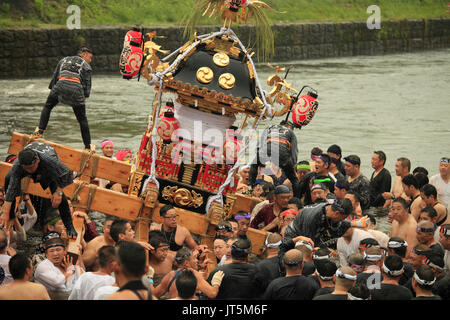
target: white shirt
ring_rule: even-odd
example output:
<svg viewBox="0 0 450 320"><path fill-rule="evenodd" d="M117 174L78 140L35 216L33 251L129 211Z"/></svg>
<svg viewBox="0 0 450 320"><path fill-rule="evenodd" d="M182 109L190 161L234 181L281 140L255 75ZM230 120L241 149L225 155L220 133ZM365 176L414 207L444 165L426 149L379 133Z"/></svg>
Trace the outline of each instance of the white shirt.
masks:
<svg viewBox="0 0 450 320"><path fill-rule="evenodd" d="M432 176L429 181L429 183L436 187L437 193L437 201L441 203L447 208L450 203L450 182L446 184L439 173L436 175Z"/></svg>
<svg viewBox="0 0 450 320"><path fill-rule="evenodd" d="M22 215L23 221L24 219L24 224L22 225L23 231L24 232L19 232L15 230L13 230L10 242L10 246L15 249L17 249L17 243L21 243L26 241L27 237L26 232L27 232L33 227L36 222L38 217L36 212L37 211L33 210L32 214L27 213Z"/></svg>
<svg viewBox="0 0 450 320"><path fill-rule="evenodd" d="M67 284L64 275L50 260L46 259L37 265L34 277L35 277L35 281L44 285L48 291L64 291L66 292L71 291L80 273L79 268L75 268L75 273L67 279ZM69 271L74 270L73 264L68 270Z"/></svg>
<svg viewBox="0 0 450 320"><path fill-rule="evenodd" d="M382 248L388 248L389 236L381 231L372 229L368 229L367 231L376 239Z"/></svg>
<svg viewBox="0 0 450 320"><path fill-rule="evenodd" d="M348 264L347 259L350 255L358 252L359 246L360 241L367 238L374 238L371 233L357 228L354 228L353 232L352 239L348 244L343 237L338 238L337 245L337 250L339 254L340 266L347 266Z"/></svg>
<svg viewBox="0 0 450 320"><path fill-rule="evenodd" d="M110 285L106 285L108 286L104 286L100 287L95 291L93 300L107 300L110 294L117 292L119 289L119 287Z"/></svg>
<svg viewBox="0 0 450 320"><path fill-rule="evenodd" d="M98 288L105 286L109 286L115 283L115 278L109 275L99 275L92 272L86 272L81 275L75 283L71 293L68 300L93 300L95 292Z"/></svg>
<svg viewBox="0 0 450 320"><path fill-rule="evenodd" d="M9 271L9 266L8 266L10 258L12 257L6 254L0 254L0 286L5 285L12 282L14 280L13 279Z"/></svg>

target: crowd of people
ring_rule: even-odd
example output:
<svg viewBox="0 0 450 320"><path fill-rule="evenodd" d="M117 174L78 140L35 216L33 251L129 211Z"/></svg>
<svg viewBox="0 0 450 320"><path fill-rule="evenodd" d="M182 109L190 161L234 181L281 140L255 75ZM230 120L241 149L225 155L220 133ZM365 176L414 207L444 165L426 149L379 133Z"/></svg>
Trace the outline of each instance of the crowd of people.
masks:
<svg viewBox="0 0 450 320"><path fill-rule="evenodd" d="M177 209L168 203L160 208L161 224L151 223L148 242L136 241L133 222L106 215L100 232L88 213L74 210L70 200L56 194L70 179L53 182L51 175L45 182L55 196L37 210L29 194L21 193L14 176L9 176L5 191L1 190L0 199L3 210L0 233L0 299L52 300L196 300L201 299L330 300L450 300L450 219L448 215L450 195L450 158L442 158L439 163L439 174L430 177L426 168L418 167L411 172L411 161L405 157L397 159L395 167L396 176L394 182L385 166L386 154L375 150L371 160L374 171L369 180L360 171L361 160L356 154L343 157L339 146L332 144L325 153L318 146L311 151L311 159L301 161L294 165L298 183L294 188L282 169L273 163L258 164L256 180L249 184L250 166L242 166L239 170L240 180L236 191L256 198L258 203L251 212L240 211L217 225L212 249L200 243L195 235L178 222ZM77 255L68 255L68 240L76 235L65 211L69 209L69 215L82 217L85 223ZM32 228L40 229L43 235L41 245L31 257L18 249L18 243L26 241L27 233ZM32 167L45 168L46 158L37 159L30 153L9 160L22 169L33 176ZM247 234L250 227L267 232L263 252L259 257L252 253L252 242ZM123 161L130 160L131 151L124 149L114 153L114 142L105 139L100 146L104 156ZM390 226L389 232L377 230L377 215L385 213ZM105 180L97 180L99 186L122 192L124 187ZM11 204L11 199L21 195L17 206Z"/></svg>

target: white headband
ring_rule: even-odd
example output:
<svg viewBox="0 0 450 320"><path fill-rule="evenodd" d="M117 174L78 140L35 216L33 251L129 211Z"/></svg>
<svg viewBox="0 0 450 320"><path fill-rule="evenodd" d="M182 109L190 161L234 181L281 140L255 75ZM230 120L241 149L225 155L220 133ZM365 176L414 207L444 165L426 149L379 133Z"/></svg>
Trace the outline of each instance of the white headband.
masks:
<svg viewBox="0 0 450 320"><path fill-rule="evenodd" d="M320 274L317 270L316 268L316 272L319 277L324 281L328 281L333 280L333 276L328 277L320 275Z"/></svg>
<svg viewBox="0 0 450 320"><path fill-rule="evenodd" d="M403 267L399 270L391 271L385 264L384 262L383 264L383 269L385 273L389 275L394 277L399 276L402 274L403 274L404 269Z"/></svg>
<svg viewBox="0 0 450 320"><path fill-rule="evenodd" d="M436 279L435 277L434 279L430 281L421 279L417 274L415 271L414 276L414 278L419 284L427 286L431 286L435 283Z"/></svg>
<svg viewBox="0 0 450 320"><path fill-rule="evenodd" d="M311 251L315 251L314 250L311 244L310 243L305 241L300 240L296 242L295 247L297 247L303 245L308 249Z"/></svg>
<svg viewBox="0 0 450 320"><path fill-rule="evenodd" d="M382 259L382 255L367 255L365 252L363 256L364 260L371 261L378 261Z"/></svg>
<svg viewBox="0 0 450 320"><path fill-rule="evenodd" d="M394 241L389 241L388 243L388 247L390 248L394 248L407 247L408 245L406 241L405 240L402 244L402 242Z"/></svg>
<svg viewBox="0 0 450 320"><path fill-rule="evenodd" d="M350 300L367 300L365 299L356 297L351 294L352 293L347 292L347 295Z"/></svg>
<svg viewBox="0 0 450 320"><path fill-rule="evenodd" d="M357 276L355 275L353 275L345 274L338 269L336 272L336 276L340 278L342 278L350 280L355 281L357 280Z"/></svg>

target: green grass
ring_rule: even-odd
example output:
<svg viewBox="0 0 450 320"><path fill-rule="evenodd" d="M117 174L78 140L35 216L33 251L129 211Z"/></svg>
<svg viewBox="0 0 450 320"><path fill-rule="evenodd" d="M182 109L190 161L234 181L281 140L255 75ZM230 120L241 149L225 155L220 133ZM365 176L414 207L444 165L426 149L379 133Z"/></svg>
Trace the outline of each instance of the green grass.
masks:
<svg viewBox="0 0 450 320"><path fill-rule="evenodd" d="M195 5L195 0L64 0L29 0L29 12L18 11L15 7L4 3L0 7L0 27L21 27L64 26L69 15L66 11L67 7L72 4L78 5L81 9L81 25L128 25L132 24L155 25L178 25L183 18ZM268 12L270 19L273 23L285 22L350 21L366 21L370 14L366 12L368 6L375 4L381 8L381 18L387 20L424 19L450 17L446 12L449 0L310 0L266 0L265 2L275 9L284 13L276 13ZM215 20L205 18L201 23L208 24L214 24Z"/></svg>

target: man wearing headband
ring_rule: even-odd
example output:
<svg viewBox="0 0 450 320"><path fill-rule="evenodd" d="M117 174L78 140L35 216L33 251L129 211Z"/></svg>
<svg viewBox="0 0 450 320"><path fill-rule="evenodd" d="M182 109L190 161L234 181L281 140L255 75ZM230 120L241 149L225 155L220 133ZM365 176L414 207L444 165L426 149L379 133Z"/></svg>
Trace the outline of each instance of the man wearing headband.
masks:
<svg viewBox="0 0 450 320"><path fill-rule="evenodd" d="M358 228L349 228L337 241L337 252L339 253L340 265L346 265L348 257L353 253L357 253L359 249L359 245L361 240L367 238L373 238L373 236L368 232Z"/></svg>
<svg viewBox="0 0 450 320"><path fill-rule="evenodd" d="M437 200L450 210L450 179L450 157L441 157L439 164L439 174L434 175L429 179L429 183L435 186L437 190Z"/></svg>
<svg viewBox="0 0 450 320"><path fill-rule="evenodd" d="M436 227L432 222L428 221L420 221L417 225L416 233L416 237L418 241L418 243L423 244L429 247L431 251L432 251L439 255L444 256L444 251L439 243L436 242L434 238L434 234L436 229Z"/></svg>
<svg viewBox="0 0 450 320"><path fill-rule="evenodd" d="M350 187L348 183L345 179L339 179L335 182L335 186L334 193L335 194L337 199L344 199L346 194L350 189Z"/></svg>
<svg viewBox="0 0 450 320"><path fill-rule="evenodd" d="M384 260L384 256L381 249L378 247L369 247L363 255L364 261L364 271L357 275L357 283L361 282L366 284L370 289L377 286L381 283L382 279L381 269Z"/></svg>
<svg viewBox="0 0 450 320"><path fill-rule="evenodd" d="M365 263L364 256L360 253L354 253L350 255L349 255L347 259L347 265L351 267L357 274L359 274L363 272L365 268Z"/></svg>
<svg viewBox="0 0 450 320"><path fill-rule="evenodd" d="M251 214L247 212L243 211L238 211L234 217L234 218L237 223L237 230L236 234L238 237L247 238L247 232L250 225L250 222Z"/></svg>
<svg viewBox="0 0 450 320"><path fill-rule="evenodd" d="M237 299L242 299L242 300L259 298L262 294L261 283L258 282L256 277L257 269L255 265L247 262L252 249L251 243L249 239L240 238L231 245L231 263L218 267L210 272L207 281L213 286L212 280L218 271L224 271L224 276L219 287L219 290L216 299L220 300Z"/></svg>
<svg viewBox="0 0 450 320"><path fill-rule="evenodd" d="M326 202L327 195L329 192L328 188L323 184L321 183L315 183L311 188L311 201L315 204Z"/></svg>
<svg viewBox="0 0 450 320"><path fill-rule="evenodd" d="M305 160L298 162L296 166L296 171L297 177L299 181L308 173L311 172L311 167L309 163L309 161Z"/></svg>
<svg viewBox="0 0 450 320"><path fill-rule="evenodd" d="M315 271L314 275L318 280L320 284L320 289L317 290L314 296L318 296L332 293L335 289L334 276L337 270L337 267L335 263L329 260L314 260L315 267Z"/></svg>
<svg viewBox="0 0 450 320"><path fill-rule="evenodd" d="M321 154L321 155L316 156L314 160L315 164L315 172L316 172L318 176L327 177L328 183L325 184L328 186L330 192L334 193L334 184L337 180L337 177L336 177L330 172L331 158L329 155L325 154ZM315 183L325 183L325 181L315 181Z"/></svg>
<svg viewBox="0 0 450 320"><path fill-rule="evenodd" d="M416 220L407 212L408 204L405 199L401 198L397 198L392 201L392 204L390 214L393 220L392 222L389 237L399 237L405 240L408 244L407 258L412 248L418 243L416 236L416 232L417 224Z"/></svg>
<svg viewBox="0 0 450 320"><path fill-rule="evenodd" d="M366 223L367 217L357 220L347 221L346 218L353 210L351 203L347 198L342 200L329 200L329 202L303 208L302 213L297 215L292 223L285 228L283 243L279 250L281 255L289 249L294 248L295 244L293 240L298 237L302 237L313 243L315 248L323 245L327 246L327 242L341 237L347 230L350 226L362 226L362 223Z"/></svg>
<svg viewBox="0 0 450 320"><path fill-rule="evenodd" d="M366 285L362 283L357 283L348 291L347 296L348 294L348 300L362 301L365 300L371 300L371 296L370 291Z"/></svg>
<svg viewBox="0 0 450 320"><path fill-rule="evenodd" d="M289 180L293 188L295 194L297 194L297 189L298 181L294 167L297 162L297 156L298 152L297 139L293 130L293 124L288 121L284 121L279 124L272 125L265 129L258 143L257 150L257 154L250 167L249 180L249 185L253 185L256 179L258 172L258 167L269 161L279 167Z"/></svg>
<svg viewBox="0 0 450 320"><path fill-rule="evenodd" d="M404 271L399 281L399 285L405 285L410 279L413 275L414 271L411 264L410 265L409 260L406 256L407 251L408 243L401 238L397 237L391 237L388 242L387 249L387 254L390 255L394 254L400 256L403 262Z"/></svg>
<svg viewBox="0 0 450 320"><path fill-rule="evenodd" d="M319 295L321 296L317 296L312 300L347 300L348 296L348 291L355 285L356 281L356 275L355 271L351 268L347 266L341 266L336 272L334 276L335 282L335 287L333 292L329 294Z"/></svg>
<svg viewBox="0 0 450 320"><path fill-rule="evenodd" d="M362 212L361 201L360 202L361 197L360 196L356 191L352 190L348 190L345 195L345 198L349 199L352 203L354 210L350 216L349 219L357 218L362 216Z"/></svg>
<svg viewBox="0 0 450 320"><path fill-rule="evenodd" d="M334 166L342 175L343 176L345 176L345 166L341 159L342 159L342 151L341 147L335 144L333 144L327 149L327 153L332 159L332 163L331 170ZM336 171L332 170L332 173L336 176Z"/></svg>
<svg viewBox="0 0 450 320"><path fill-rule="evenodd" d="M281 217L278 228L280 234L284 234L284 229L293 221L295 217L298 213L298 211L293 209L288 209L281 212Z"/></svg>
<svg viewBox="0 0 450 320"><path fill-rule="evenodd" d="M81 47L78 51L76 56L72 56L66 57L59 61L50 83L49 88L51 90L41 114L39 125L34 134L37 138L42 136L47 127L52 109L60 102L71 106L79 123L81 131L82 138L86 149L91 149L91 139L88 121L86 115L86 108L85 104L90 95L91 87L91 75L92 69L90 65L93 55L92 51L86 47Z"/></svg>
<svg viewBox="0 0 450 320"><path fill-rule="evenodd" d="M112 140L110 140L106 139L101 142L101 149L103 153L103 156L114 159L116 157L113 157L114 151L114 144Z"/></svg>
<svg viewBox="0 0 450 320"><path fill-rule="evenodd" d="M294 249L290 249L285 255L282 262L286 271L285 277L281 277L273 280L267 288L264 294L264 300L312 300L316 291L319 289L319 285L313 280L302 274L303 264L303 257L301 251Z"/></svg>
<svg viewBox="0 0 450 320"><path fill-rule="evenodd" d="M281 246L282 238L279 233L268 233L265 240L265 249L264 254L265 258L260 261L256 264L258 271L257 278L259 282L260 280L262 290L264 291L272 280L284 276L285 271L282 265L281 261L278 256L278 251L280 244Z"/></svg>
<svg viewBox="0 0 450 320"><path fill-rule="evenodd" d="M389 171L385 168L386 160L386 154L382 151L374 151L371 161L371 165L374 170L370 179L369 187L370 199L370 205L373 207L384 207L385 201L382 195L385 192L390 192L391 188L391 175Z"/></svg>
<svg viewBox="0 0 450 320"><path fill-rule="evenodd" d="M359 156L355 155L350 155L345 158L345 169L347 177L347 181L350 186L350 190L357 192L360 196L361 207L363 211L370 207L370 201L369 180L362 174L360 170L360 166L361 162Z"/></svg>
<svg viewBox="0 0 450 320"><path fill-rule="evenodd" d="M445 223L449 223L450 221L447 208L441 203L437 199L437 191L435 187L431 184L425 184L420 190L420 195L423 201L429 207L433 208L436 212L436 218L435 225L439 226Z"/></svg>
<svg viewBox="0 0 450 320"><path fill-rule="evenodd" d="M220 221L215 228L216 234L214 235L219 236L225 236L228 238L232 237L234 235L233 230L233 228L230 222L225 220L221 221Z"/></svg>
<svg viewBox="0 0 450 320"><path fill-rule="evenodd" d="M154 269L153 282L155 288L161 281L164 276L170 272L171 272L173 264L175 260L175 254L169 251L169 246L168 242L165 238L161 231L157 230L151 230L149 233L149 244L154 248L149 251L149 265Z"/></svg>
<svg viewBox="0 0 450 320"><path fill-rule="evenodd" d="M35 273L35 282L43 284L46 288L52 300L67 300L74 285L79 276L84 272L81 267L82 259L77 260L76 266L73 265L72 259L67 254L67 249L62 238L51 238L45 242L45 251L46 259L37 265Z"/></svg>
<svg viewBox="0 0 450 320"><path fill-rule="evenodd" d="M36 141L27 145L23 150L19 152L18 157L5 179L5 191L6 189L5 202L3 208L3 213L0 223L7 227L15 216L15 198L21 194L21 180L25 177L30 177L35 183L39 183L43 190L49 189L52 195L51 200L51 206L59 210L62 220L66 228L69 237L76 237L77 233L73 227L70 209L67 199L63 191L65 187L73 183L73 179L69 168L60 161L54 149L45 142Z"/></svg>
<svg viewBox="0 0 450 320"><path fill-rule="evenodd" d="M297 241L294 248L302 252L303 258L303 262L302 275L307 276L312 275L315 271L315 265L313 261L313 257L314 249L312 245L309 242L300 240L301 241Z"/></svg>
<svg viewBox="0 0 450 320"><path fill-rule="evenodd" d="M279 215L280 215L282 209L287 207L289 201L292 196L290 188L286 185L279 185L275 187L275 195L274 202L268 204L263 207L256 215L251 222L250 227L257 229L262 229L263 231L267 231L271 232L278 231L278 222L280 219Z"/></svg>
<svg viewBox="0 0 450 320"><path fill-rule="evenodd" d="M399 282L404 272L404 267L403 262L401 257L395 254L387 256L384 261L381 270L383 278L380 286L371 289L372 300L410 300L413 296L411 292L405 287L399 284Z"/></svg>
<svg viewBox="0 0 450 320"><path fill-rule="evenodd" d="M444 257L445 265L445 272L450 275L450 224L445 224L440 227L440 235L439 242L442 247L445 251Z"/></svg>
<svg viewBox="0 0 450 320"><path fill-rule="evenodd" d="M421 266L415 271L412 281L412 287L416 295L417 296L411 300L443 300L440 296L435 295L432 291L433 287L436 282L436 278L434 273L432 269L428 266Z"/></svg>

